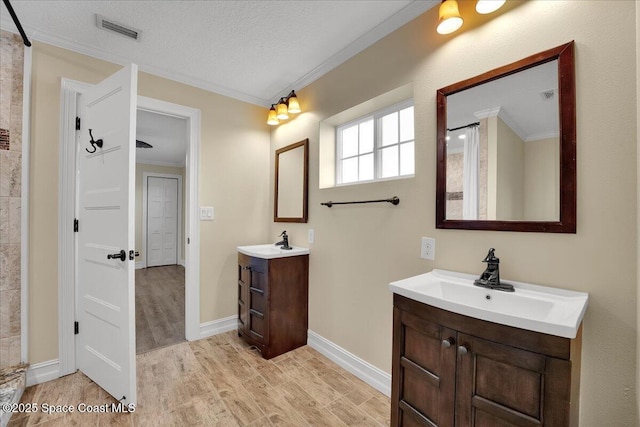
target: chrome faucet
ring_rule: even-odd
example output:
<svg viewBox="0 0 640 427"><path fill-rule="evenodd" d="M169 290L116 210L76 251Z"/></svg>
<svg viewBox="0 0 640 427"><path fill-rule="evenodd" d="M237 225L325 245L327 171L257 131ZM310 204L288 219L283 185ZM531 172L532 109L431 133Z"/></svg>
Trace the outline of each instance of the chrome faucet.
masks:
<svg viewBox="0 0 640 427"><path fill-rule="evenodd" d="M514 292L514 287L510 284L500 282L499 265L500 260L495 255L495 249L491 247L483 262L487 263L487 267L478 279L474 281L474 285L491 289L509 292Z"/></svg>
<svg viewBox="0 0 640 427"><path fill-rule="evenodd" d="M282 246L282 249L285 250L289 250L293 249L289 244L288 239L288 235L286 234L286 230L279 235L281 236L283 240L274 244L277 246Z"/></svg>

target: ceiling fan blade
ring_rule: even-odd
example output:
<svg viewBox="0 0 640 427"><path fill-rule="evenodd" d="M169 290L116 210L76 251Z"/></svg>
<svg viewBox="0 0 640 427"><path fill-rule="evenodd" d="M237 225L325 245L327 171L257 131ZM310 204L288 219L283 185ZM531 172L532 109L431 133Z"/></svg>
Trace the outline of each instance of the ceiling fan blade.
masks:
<svg viewBox="0 0 640 427"><path fill-rule="evenodd" d="M136 148L153 148L153 146L145 142L140 140L136 140Z"/></svg>

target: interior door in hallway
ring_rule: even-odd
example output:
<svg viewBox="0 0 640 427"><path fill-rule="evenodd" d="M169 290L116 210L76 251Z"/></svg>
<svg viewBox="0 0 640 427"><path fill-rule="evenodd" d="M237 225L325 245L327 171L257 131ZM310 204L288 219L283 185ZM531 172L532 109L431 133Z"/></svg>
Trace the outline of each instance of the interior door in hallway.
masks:
<svg viewBox="0 0 640 427"><path fill-rule="evenodd" d="M78 133L78 216L79 224L77 236L77 302L76 319L79 325L76 340L77 367L118 401L127 404L136 403L135 318L134 231L135 195L135 144L137 89L137 65L131 64L79 95L79 112L81 127Z"/></svg>
<svg viewBox="0 0 640 427"><path fill-rule="evenodd" d="M155 177L149 176L147 182L147 262L147 267L177 264L177 254L178 206L178 180L174 178Z"/></svg>

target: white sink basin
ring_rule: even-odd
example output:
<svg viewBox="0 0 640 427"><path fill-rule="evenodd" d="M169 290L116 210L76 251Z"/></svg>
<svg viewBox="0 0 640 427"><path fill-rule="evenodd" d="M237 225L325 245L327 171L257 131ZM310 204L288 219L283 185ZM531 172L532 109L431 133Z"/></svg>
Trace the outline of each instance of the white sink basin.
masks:
<svg viewBox="0 0 640 427"><path fill-rule="evenodd" d="M472 284L478 276L441 270L434 270L428 273L390 283L389 287L392 292L429 305L460 314L496 323L567 338L575 338L588 304L588 294L584 293L510 281L502 281L514 285L515 292L508 292L486 289Z"/></svg>
<svg viewBox="0 0 640 427"><path fill-rule="evenodd" d="M302 255L309 254L309 249L300 247L293 246L291 250L283 250L281 246L276 246L273 244L261 244L263 245L239 246L237 248L238 252L254 257L265 259L269 259Z"/></svg>

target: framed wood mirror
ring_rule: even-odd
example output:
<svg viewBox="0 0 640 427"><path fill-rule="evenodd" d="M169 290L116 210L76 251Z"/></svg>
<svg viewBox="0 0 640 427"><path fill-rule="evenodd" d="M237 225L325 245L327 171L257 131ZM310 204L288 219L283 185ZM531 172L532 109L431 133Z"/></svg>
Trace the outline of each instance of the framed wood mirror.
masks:
<svg viewBox="0 0 640 427"><path fill-rule="evenodd" d="M309 140L306 139L276 150L275 158L275 180L274 203L274 222L293 222L306 223L308 216L308 148Z"/></svg>
<svg viewBox="0 0 640 427"><path fill-rule="evenodd" d="M437 170L436 193L436 228L482 230L569 233L576 233L576 127L574 45L573 41L479 75L437 90Z"/></svg>

